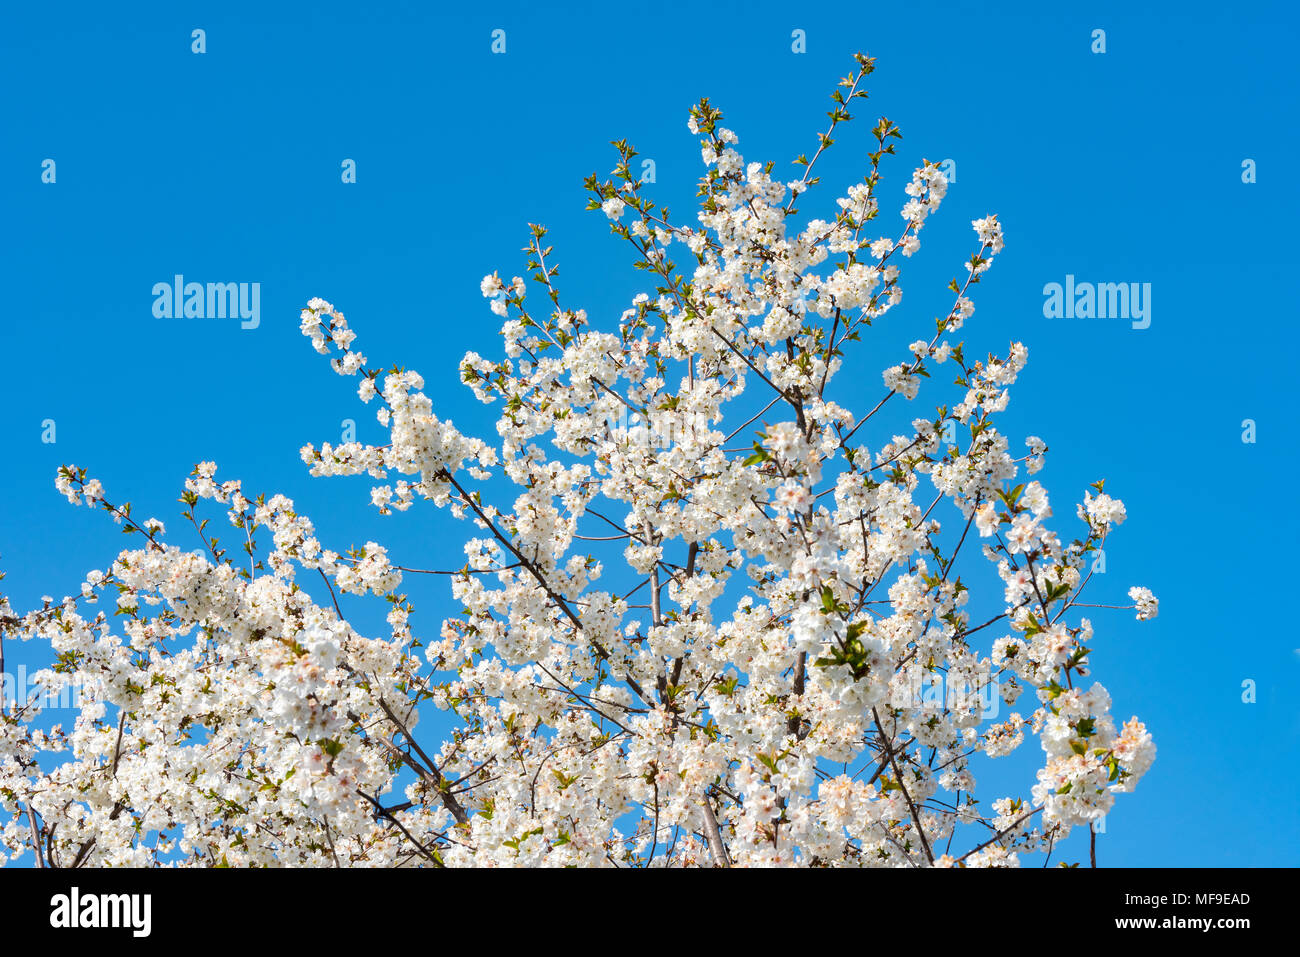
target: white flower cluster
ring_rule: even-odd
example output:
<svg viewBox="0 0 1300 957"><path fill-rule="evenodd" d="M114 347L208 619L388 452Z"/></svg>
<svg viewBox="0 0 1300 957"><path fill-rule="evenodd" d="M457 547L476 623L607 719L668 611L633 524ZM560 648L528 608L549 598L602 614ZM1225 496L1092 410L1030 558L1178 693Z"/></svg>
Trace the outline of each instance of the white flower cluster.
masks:
<svg viewBox="0 0 1300 957"><path fill-rule="evenodd" d="M196 467L183 497L200 549L181 551L155 519L139 524L80 468L60 469L57 486L70 500L104 508L142 541L82 583L80 594L19 617L0 599L5 632L48 641L57 661L44 680L90 689L74 727L42 732L29 705L0 721L0 793L8 854L39 852L54 866L178 863L194 865L1013 866L1099 817L1150 768L1156 747L1136 717L1117 729L1106 689L1091 679L1093 623L1076 617L1091 555L1127 514L1097 483L1078 508L1083 535L1067 543L1048 524L1054 512L1039 480L1048 446L1032 436L1019 457L994 424L1029 356L1020 342L978 359L952 337L974 313L973 290L1005 243L996 216L973 222L978 245L940 318L877 378L850 364L855 346L901 302L900 268L949 186L936 165L924 163L904 186L901 235L876 235L887 158L899 130L881 118L867 176L835 201L833 218L798 223L796 206L817 188L813 170L874 64L861 56L800 179L785 184L738 153L738 139L706 99L690 110L705 165L698 225L680 225L645 195L624 142L611 180L589 179L590 205L651 276L656 293L639 295L611 329L562 304L544 228L533 226L526 281L490 274L479 287L504 322L502 358L466 354L459 373L477 399L500 408L493 442L465 436L436 408L415 371L369 369L342 314L319 298L302 311L302 331L376 410L386 441L302 448L311 475L370 475L370 501L385 515L427 501L474 525L444 571L408 568L379 543L333 552L283 494L251 499L207 462ZM1016 755L1034 734L1045 756L1021 795L976 797L979 762ZM416 634L402 580L421 572L445 576L459 613ZM1031 688L1036 707L997 719L968 695L929 700L909 690L921 679L986 690L1008 708ZM885 430L885 416L921 394L939 364L958 382L930 415ZM341 593L384 600L391 635L366 639L341 616ZM202 499L224 506L242 548L237 564L195 515ZM438 709L453 728L439 746L416 732L420 710ZM1129 592L1140 619L1156 617L1156 597L1140 587ZM117 615L84 610L107 594Z"/></svg>

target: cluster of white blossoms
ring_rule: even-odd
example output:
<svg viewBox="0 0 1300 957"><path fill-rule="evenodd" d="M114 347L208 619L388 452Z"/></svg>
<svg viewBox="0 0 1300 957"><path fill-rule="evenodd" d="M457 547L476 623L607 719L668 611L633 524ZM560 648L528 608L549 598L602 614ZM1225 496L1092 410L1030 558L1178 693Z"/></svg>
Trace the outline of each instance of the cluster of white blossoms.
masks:
<svg viewBox="0 0 1300 957"><path fill-rule="evenodd" d="M18 703L0 722L0 782L6 851L59 866L170 863L209 865L1013 866L1094 822L1148 770L1156 747L1136 717L1117 726L1106 689L1091 679L1093 623L1072 615L1092 577L1088 563L1126 512L1098 483L1078 508L1083 535L1067 543L1053 530L1047 489L1017 476L1043 469L1047 444L1031 436L1021 456L993 425L1028 358L1023 344L975 360L953 336L974 315L973 291L1004 244L996 216L974 221L977 246L934 329L863 373L860 341L901 302L900 268L949 186L938 166L925 162L905 185L900 232L877 234L883 163L901 134L887 118L875 124L868 175L834 204L834 218L801 220L796 206L819 185L812 172L873 65L863 56L834 95L830 126L795 182L774 180L771 165L748 163L706 99L689 116L706 164L697 226L679 225L643 194L624 141L611 179L588 178L591 201L654 284L607 330L562 303L544 228L533 226L525 278L484 277L480 290L504 321L502 358L466 355L460 375L478 399L501 409L492 443L465 435L437 411L415 371L370 369L340 311L316 298L302 312L302 331L376 410L385 441L302 448L312 475L370 475L370 501L385 515L428 502L470 523L461 569L442 573L460 612L428 630L398 588L413 573L379 544L333 552L285 496L251 498L202 462L183 493L194 551L165 542L161 522L138 523L80 468L62 468L57 485L69 498L105 509L141 540L65 599L20 616L0 600L3 636L49 641L56 661L40 678L53 689L75 682L85 695L73 727L44 727L34 703ZM1024 792L975 798L981 761L1008 758L1036 735L1044 756L1027 764ZM990 684L1007 709L997 721L967 700L916 700L907 689L920 674L949 684ZM389 634L366 638L342 617L336 595L346 592L387 601ZM901 414L941 365L958 383L931 415ZM223 508L239 542L236 562L195 513L202 500ZM1132 589L1139 619L1156 616L1155 596Z"/></svg>

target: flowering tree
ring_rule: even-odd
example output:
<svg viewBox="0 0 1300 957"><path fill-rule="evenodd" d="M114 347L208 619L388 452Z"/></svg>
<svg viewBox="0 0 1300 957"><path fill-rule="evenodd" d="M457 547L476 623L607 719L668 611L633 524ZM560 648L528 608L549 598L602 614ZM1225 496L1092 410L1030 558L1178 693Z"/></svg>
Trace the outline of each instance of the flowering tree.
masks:
<svg viewBox="0 0 1300 957"><path fill-rule="evenodd" d="M698 226L675 225L628 170L635 151L622 141L612 180L588 179L591 199L655 284L607 331L562 302L545 229L533 225L525 278L485 277L481 289L503 322L504 357L465 356L460 375L477 398L501 408L494 442L464 435L436 411L416 372L370 367L342 313L318 298L302 312L302 330L377 411L388 442L303 448L312 475L372 475L371 501L386 515L426 501L473 525L460 570L438 572L399 566L382 545L332 552L286 496L251 497L207 462L195 467L182 497L198 550L184 550L73 465L60 469L57 484L70 500L105 509L140 540L71 596L20 616L0 599L5 638L48 640L57 661L39 677L48 692L79 684L85 696L72 729L43 727L37 702L16 702L0 725L0 777L6 850L54 867L179 862L196 865L1012 865L1102 816L1149 768L1156 748L1136 717L1116 728L1105 688L1090 681L1092 623L1077 616L1092 554L1126 513L1098 482L1077 510L1082 536L1066 544L1044 523L1053 513L1037 474L1048 447L1035 437L1019 457L993 423L1028 356L1021 343L979 361L951 338L973 314L972 292L1004 245L996 216L973 222L978 244L934 329L888 359L880 391L842 378L856 344L901 300L900 272L948 184L931 162L912 172L896 236L877 236L883 163L900 131L885 117L875 125L868 174L836 201L833 217L794 224L817 163L873 66L863 55L835 93L829 128L793 183L772 180L772 165L744 164L719 111L703 99L689 115L705 161ZM1012 753L1034 734L1045 756L1027 791L977 803L971 763ZM413 632L404 575L443 574L461 611L432 636ZM870 436L945 363L957 380L951 399L895 436ZM374 595L388 603L389 634L366 636L342 617L337 595ZM225 512L243 547L228 555L198 513L209 500ZM992 572L1003 589L986 618L969 599ZM1156 598L1140 587L1129 592L1140 619L1156 615ZM416 726L435 712L450 732L439 746ZM1030 707L992 720L1025 695Z"/></svg>

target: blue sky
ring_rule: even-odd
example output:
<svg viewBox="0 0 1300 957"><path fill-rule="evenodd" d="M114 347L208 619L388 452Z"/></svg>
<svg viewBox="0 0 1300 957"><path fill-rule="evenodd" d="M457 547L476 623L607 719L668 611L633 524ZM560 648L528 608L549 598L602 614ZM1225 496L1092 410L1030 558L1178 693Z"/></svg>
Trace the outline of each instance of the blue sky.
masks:
<svg viewBox="0 0 1300 957"><path fill-rule="evenodd" d="M826 98L858 49L878 58L869 99L819 169L826 187L801 204L810 213L864 173L868 126L883 112L904 132L885 190L902 204L901 185L921 158L955 160L957 178L907 274L905 304L861 344L863 380L876 395L879 373L948 303L943 287L971 247L970 220L996 211L1008 236L962 336L980 353L1022 339L1031 357L1001 426L1013 439L1039 434L1053 447L1043 474L1062 529L1074 534L1071 505L1097 477L1129 506L1090 601L1122 601L1129 584L1147 584L1162 599L1159 619L1139 625L1128 612L1094 612L1096 677L1110 688L1118 718L1139 714L1157 738L1159 759L1135 794L1122 798L1098 847L1102 864L1259 865L1294 861L1300 640L1271 607L1293 589L1286 557L1299 532L1291 485L1299 448L1291 397L1300 367L1289 341L1297 257L1295 10L1288 4L1163 4L1160 11L1120 3L806 7L750 2L640 5L500 3L445 9L431 3L316 3L295 11L264 3L20 6L3 13L0 196L5 273L0 560L16 608L75 590L86 569L107 566L123 539L107 516L71 507L52 489L58 463L83 465L118 498L179 528L177 495L194 462L210 458L246 489L293 497L334 548L376 537L408 565L442 554L461 528L430 507L385 520L368 507L365 480L310 480L296 454L304 442L338 441L343 419L355 418L361 440L378 439L379 426L298 332L298 309L317 294L345 311L371 364L415 367L457 425L489 435L489 412L456 382L456 362L467 349L494 355L496 323L477 291L485 272L521 273L528 221L548 224L567 299L611 320L644 285L600 217L584 211L583 176L612 168L611 139L626 138L657 165L652 194L688 221L701 165L686 109L704 94L722 108L748 159L788 164L825 125ZM154 318L151 287L180 273L197 282L260 282L262 324ZM1152 324L1043 317L1044 284L1077 281L1152 283ZM449 605L442 583L411 582L418 627L431 632ZM7 651L14 664L40 659L31 646ZM490 52L492 30L506 30L506 54ZM206 30L206 54L191 53L193 29ZM343 160L356 161L357 183L341 183ZM794 29L806 31L807 53L790 51ZM44 159L56 160L56 183L41 183ZM1091 52L1093 30L1106 30L1106 53ZM1255 160L1258 182L1242 183L1243 160ZM1256 421L1257 442L1242 442L1242 420ZM56 443L41 443L44 420L55 420ZM1256 703L1242 702L1244 680L1256 682Z"/></svg>

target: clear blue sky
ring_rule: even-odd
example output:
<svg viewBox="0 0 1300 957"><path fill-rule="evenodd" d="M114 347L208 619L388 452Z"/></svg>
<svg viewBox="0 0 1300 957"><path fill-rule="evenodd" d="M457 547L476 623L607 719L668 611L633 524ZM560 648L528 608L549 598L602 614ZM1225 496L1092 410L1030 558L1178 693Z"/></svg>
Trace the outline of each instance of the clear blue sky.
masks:
<svg viewBox="0 0 1300 957"><path fill-rule="evenodd" d="M1128 613L1094 613L1096 676L1110 688L1120 720L1137 712L1156 736L1160 757L1135 794L1121 799L1099 846L1103 864L1246 865L1295 863L1300 635L1279 613L1295 589L1288 556L1297 539L1294 321L1298 200L1294 6L1283 3L1054 4L796 5L731 1L711 4L361 3L199 3L8 5L0 22L0 209L4 282L0 563L16 608L74 591L86 569L106 566L124 539L106 515L70 507L52 488L56 464L73 461L104 481L111 495L179 529L177 495L194 462L212 458L247 490L289 494L335 548L379 537L406 564L431 559L461 529L430 507L385 520L366 505L365 480L310 480L296 454L304 442L338 441L342 419L356 418L363 441L380 429L297 330L301 304L319 294L346 312L371 363L419 368L445 413L466 430L490 420L454 375L466 349L494 355L496 323L477 291L485 272L521 273L527 221L548 223L569 301L612 319L643 286L599 216L583 212L582 176L611 169L610 140L624 136L657 165L655 195L688 220L700 166L697 140L685 130L687 107L703 94L723 109L746 157L786 164L824 127L827 95L859 49L878 58L869 100L820 171L829 188L861 177L869 122L883 112L903 128L898 160L886 170L896 191L920 158L956 160L957 178L905 283L909 297L867 348L864 381L878 392L878 372L944 308L943 285L970 248L969 220L996 211L1008 236L963 336L982 351L1023 339L1031 360L1001 426L1010 436L1041 435L1053 446L1044 474L1062 529L1086 485L1101 476L1129 508L1092 601L1123 600L1129 584L1148 584L1162 600L1159 619L1143 626ZM244 332L234 320L156 320L150 288L178 273L198 282L261 282L261 327ZM1152 324L1043 318L1043 285L1070 274L1080 281L1152 283ZM411 582L418 629L431 632L448 604L443 583ZM489 52L494 28L506 30L507 54ZM342 184L340 163L356 160L358 183ZM8 649L12 661L35 662L39 648ZM807 53L791 53L792 30L806 30ZM194 28L206 30L206 54L190 52ZM1242 184L1244 159L1256 160L1258 183ZM1106 53L1091 53L1092 30L1106 30ZM44 159L56 160L56 183L40 182ZM1257 422L1257 443L1241 442L1245 418ZM44 419L56 421L56 444L41 443ZM1257 682L1257 703L1241 702L1244 680Z"/></svg>

